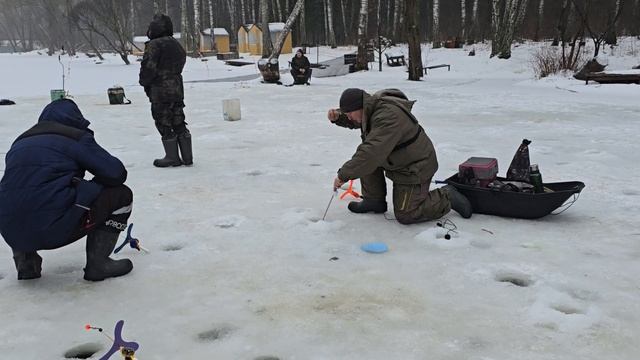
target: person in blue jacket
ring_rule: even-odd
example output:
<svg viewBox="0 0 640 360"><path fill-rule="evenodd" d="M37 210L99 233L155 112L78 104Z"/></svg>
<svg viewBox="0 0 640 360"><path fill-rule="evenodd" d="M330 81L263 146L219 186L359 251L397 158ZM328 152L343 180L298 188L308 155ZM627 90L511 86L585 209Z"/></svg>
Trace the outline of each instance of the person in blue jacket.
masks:
<svg viewBox="0 0 640 360"><path fill-rule="evenodd" d="M122 162L97 144L89 124L75 103L68 99L61 99L48 104L41 113L37 124L22 134L16 139L7 153L4 174L0 182L0 234L12 249L19 280L40 278L42 259L36 251L60 248L87 236L86 247L86 265L83 278L90 281L98 281L127 274L134 267L129 259L114 260L109 257L115 246L120 233L125 230L132 208L133 193L124 183L127 177L127 172ZM94 175L91 180L84 179L85 171Z"/></svg>

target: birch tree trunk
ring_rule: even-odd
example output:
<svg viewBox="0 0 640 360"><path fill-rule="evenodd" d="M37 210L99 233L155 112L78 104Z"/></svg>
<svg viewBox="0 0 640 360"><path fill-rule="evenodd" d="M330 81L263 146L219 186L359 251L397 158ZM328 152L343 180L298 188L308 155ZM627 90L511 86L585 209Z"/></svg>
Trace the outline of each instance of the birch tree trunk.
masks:
<svg viewBox="0 0 640 360"><path fill-rule="evenodd" d="M419 10L417 6L417 0L406 0L405 3L406 8L405 9L406 30L409 48L409 69L408 79L410 80L419 81L423 75L423 67L422 62L419 29Z"/></svg>
<svg viewBox="0 0 640 360"><path fill-rule="evenodd" d="M492 45L491 57L496 56L502 59L509 59L511 56L511 45L516 31L523 21L528 1L529 0L493 0L493 14L492 14L494 34Z"/></svg>
<svg viewBox="0 0 640 360"><path fill-rule="evenodd" d="M160 12L160 4L159 0L154 0L153 3L153 8L154 14L156 14Z"/></svg>
<svg viewBox="0 0 640 360"><path fill-rule="evenodd" d="M355 66L357 70L368 70L368 66L366 50L367 40L367 27L368 5L368 0L361 0L360 13L359 19L358 34L358 51L357 55L356 66Z"/></svg>
<svg viewBox="0 0 640 360"><path fill-rule="evenodd" d="M240 6L241 22L242 24L246 24L247 22L246 9L244 0L240 0Z"/></svg>
<svg viewBox="0 0 640 360"><path fill-rule="evenodd" d="M540 31L542 27L544 15L544 0L539 0L538 11L538 16L536 24L536 28L534 37L534 41L539 41L540 37Z"/></svg>
<svg viewBox="0 0 640 360"><path fill-rule="evenodd" d="M475 43L478 39L479 38L478 33L478 0L474 0L472 11L471 21L469 34L467 42L468 44Z"/></svg>
<svg viewBox="0 0 640 360"><path fill-rule="evenodd" d="M283 17L282 6L279 0L274 0L275 4L276 16L277 21L280 23Z"/></svg>
<svg viewBox="0 0 640 360"><path fill-rule="evenodd" d="M344 36L344 40L345 44L348 40L348 30L349 26L347 25L346 18L346 13L344 4L344 0L340 0L341 10L342 19L343 25Z"/></svg>
<svg viewBox="0 0 640 360"><path fill-rule="evenodd" d="M237 45L238 39L237 37L238 27L236 19L235 8L235 0L227 0L227 7L229 11L229 17L231 25L231 32L230 37L233 43Z"/></svg>
<svg viewBox="0 0 640 360"><path fill-rule="evenodd" d="M213 0L207 0L208 9L209 13L209 26L212 32L212 37L213 35L214 24L213 5Z"/></svg>
<svg viewBox="0 0 640 360"><path fill-rule="evenodd" d="M194 12L194 20L193 25L194 31L193 31L195 39L194 38L195 48L195 53L198 57L202 56L201 51L201 33L202 29L201 22L200 0L193 0ZM213 38L213 31L210 36Z"/></svg>
<svg viewBox="0 0 640 360"><path fill-rule="evenodd" d="M167 15L169 15L169 4L170 4L169 0L165 0L165 8L164 13Z"/></svg>
<svg viewBox="0 0 640 360"><path fill-rule="evenodd" d="M466 37L466 4L465 0L460 0L461 4L461 34L460 41L463 41Z"/></svg>
<svg viewBox="0 0 640 360"><path fill-rule="evenodd" d="M437 48L441 47L440 37L439 22L439 0L433 0L433 18L432 22L433 26L433 48Z"/></svg>
<svg viewBox="0 0 640 360"><path fill-rule="evenodd" d="M304 1L302 1L301 9L299 10L300 14L300 20L298 28L299 28L299 36L301 43L305 44L307 43L306 24L306 13L305 8ZM292 14L295 10L296 3L292 12Z"/></svg>
<svg viewBox="0 0 640 360"><path fill-rule="evenodd" d="M269 57L272 52L273 48L271 41L270 31L269 26L269 7L268 0L260 0L261 13L262 19L261 18L262 36L262 57L265 58Z"/></svg>
<svg viewBox="0 0 640 360"><path fill-rule="evenodd" d="M332 7L332 0L326 0L326 4L327 20L328 25L329 45L333 48L337 47L336 46L336 40L335 36L333 20Z"/></svg>
<svg viewBox="0 0 640 360"><path fill-rule="evenodd" d="M269 60L279 57L285 40L287 36L291 30L291 27L303 8L304 6L304 0L297 0L286 22L282 31L279 35L273 48L273 53L269 56Z"/></svg>
<svg viewBox="0 0 640 360"><path fill-rule="evenodd" d="M135 13L135 4L134 0L130 0L130 41L133 42L133 38L135 35L135 18L136 20Z"/></svg>
<svg viewBox="0 0 640 360"><path fill-rule="evenodd" d="M394 12L392 30L392 35L394 39L397 39L398 35L399 26L400 10L401 0L395 0L394 7Z"/></svg>
<svg viewBox="0 0 640 360"><path fill-rule="evenodd" d="M188 53L190 49L189 38L188 14L187 0L181 0L181 41L184 47L186 52Z"/></svg>

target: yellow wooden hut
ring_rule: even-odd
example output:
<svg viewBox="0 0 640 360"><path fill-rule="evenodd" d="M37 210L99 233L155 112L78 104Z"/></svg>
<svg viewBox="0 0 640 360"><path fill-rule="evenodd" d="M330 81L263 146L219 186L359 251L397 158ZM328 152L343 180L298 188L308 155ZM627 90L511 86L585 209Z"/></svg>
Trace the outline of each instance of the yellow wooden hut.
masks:
<svg viewBox="0 0 640 360"><path fill-rule="evenodd" d="M238 31L238 52L249 53L252 55L262 55L262 31L260 27L254 24L247 24L240 27ZM270 34L272 43L275 43L279 35L284 30L284 23L269 23ZM292 46L291 33L288 33L282 48L281 53L292 53Z"/></svg>
<svg viewBox="0 0 640 360"><path fill-rule="evenodd" d="M230 44L229 35L225 28L214 28L212 32L211 27L206 29L201 32L200 51L202 53L207 53L214 52L225 53L230 51Z"/></svg>

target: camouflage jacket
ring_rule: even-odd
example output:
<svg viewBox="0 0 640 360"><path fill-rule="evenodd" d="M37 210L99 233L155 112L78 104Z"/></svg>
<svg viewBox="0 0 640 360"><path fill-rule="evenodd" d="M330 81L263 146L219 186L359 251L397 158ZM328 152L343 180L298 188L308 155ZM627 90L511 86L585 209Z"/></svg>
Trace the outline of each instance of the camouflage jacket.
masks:
<svg viewBox="0 0 640 360"><path fill-rule="evenodd" d="M361 134L362 142L350 160L343 164L338 173L338 177L344 181L360 178L374 172L377 168L381 167L385 170L386 176L394 182L402 184L419 184L427 182L433 177L438 168L438 164L433 144L411 112L412 107L415 101L409 101L401 91L396 89L386 89L378 92L373 95L364 94L363 113L363 120L361 126ZM345 121L338 121L338 125L345 126Z"/></svg>
<svg viewBox="0 0 640 360"><path fill-rule="evenodd" d="M154 103L170 103L183 101L184 97L183 80L181 74L186 61L186 52L177 40L173 36L173 30L170 18L165 15L156 15L150 25L147 34L150 39L145 45L145 49L139 75L139 83L143 86L150 101Z"/></svg>

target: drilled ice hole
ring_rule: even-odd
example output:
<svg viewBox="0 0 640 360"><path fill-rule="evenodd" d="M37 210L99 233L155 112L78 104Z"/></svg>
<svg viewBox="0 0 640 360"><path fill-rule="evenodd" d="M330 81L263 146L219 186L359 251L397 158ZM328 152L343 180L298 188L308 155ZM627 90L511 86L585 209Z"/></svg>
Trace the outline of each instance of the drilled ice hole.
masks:
<svg viewBox="0 0 640 360"><path fill-rule="evenodd" d="M82 344L74 347L66 351L64 355L64 359L88 359L98 352L102 350L102 346L97 343L85 343L87 344Z"/></svg>

